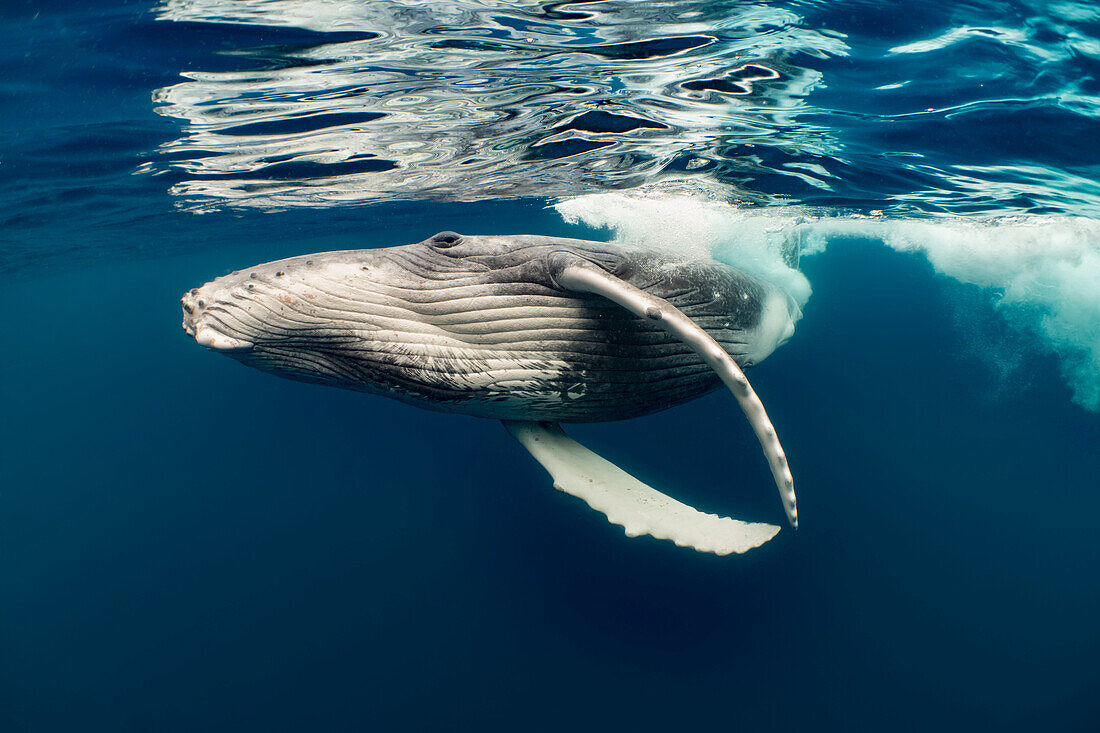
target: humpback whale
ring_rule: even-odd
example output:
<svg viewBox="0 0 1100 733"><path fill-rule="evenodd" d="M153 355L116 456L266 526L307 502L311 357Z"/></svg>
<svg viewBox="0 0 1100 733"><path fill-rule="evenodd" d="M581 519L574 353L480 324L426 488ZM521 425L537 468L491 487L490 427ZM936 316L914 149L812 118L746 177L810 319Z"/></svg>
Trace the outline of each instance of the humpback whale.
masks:
<svg viewBox="0 0 1100 733"><path fill-rule="evenodd" d="M742 370L759 363L790 337L801 314L796 303L773 285L717 260L681 260L663 250L546 236L470 236L444 231L419 243L385 248L337 251L293 257L236 271L183 294L183 329L200 344L250 366L288 378L387 396L422 408L496 419L551 473L555 487L582 499L632 536L647 534L701 551L723 554L744 552L771 539L780 527L702 513L660 492L570 439L559 424L626 419L673 407L725 385L739 403L764 451L791 526L798 527L792 475L776 432Z"/></svg>

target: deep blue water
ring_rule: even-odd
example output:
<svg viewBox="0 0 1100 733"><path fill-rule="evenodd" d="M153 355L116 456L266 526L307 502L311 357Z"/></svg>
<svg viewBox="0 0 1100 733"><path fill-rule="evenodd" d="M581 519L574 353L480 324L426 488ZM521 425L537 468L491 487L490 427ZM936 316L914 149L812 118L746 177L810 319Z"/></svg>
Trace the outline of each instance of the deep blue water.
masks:
<svg viewBox="0 0 1100 733"><path fill-rule="evenodd" d="M1100 730L1100 537L1093 526L1100 511L1100 12L1089 2L500 3L139 2L41 3L8 0L0 10L0 731L735 729L749 731ZM275 379L200 348L180 330L179 294L240 266L313 251L412 243L443 229L642 240L713 255L771 276L805 303L795 336L749 375L784 441L799 491L800 527L743 556L713 557L647 538L633 539L551 483L496 422L419 411L393 401ZM584 442L682 500L750 520L783 521L766 464L735 402L720 393L648 418L569 429Z"/></svg>

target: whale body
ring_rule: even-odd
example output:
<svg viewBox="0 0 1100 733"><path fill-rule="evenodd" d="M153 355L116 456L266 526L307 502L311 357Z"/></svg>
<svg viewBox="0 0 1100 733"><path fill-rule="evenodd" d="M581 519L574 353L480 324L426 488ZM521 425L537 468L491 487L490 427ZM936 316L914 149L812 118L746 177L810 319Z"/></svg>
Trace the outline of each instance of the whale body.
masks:
<svg viewBox="0 0 1100 733"><path fill-rule="evenodd" d="M741 371L759 363L791 336L800 313L795 302L773 285L729 265L713 261L684 260L658 248L627 247L594 241L528 235L471 237L443 231L423 242L397 247L326 252L260 264L218 278L183 295L184 330L201 344L253 367L293 379L388 396L424 408L499 419L554 474L558 487L573 493L563 482L591 483L592 475L567 480L558 475L590 460L555 424L618 420L652 413L692 400L726 383L744 408L768 457L791 521L795 525L793 483L774 429ZM640 489L622 486L629 475L609 464L587 470L612 487L611 495L639 496ZM680 544L717 551L691 539ZM539 451L553 444L552 456L539 458Z"/></svg>

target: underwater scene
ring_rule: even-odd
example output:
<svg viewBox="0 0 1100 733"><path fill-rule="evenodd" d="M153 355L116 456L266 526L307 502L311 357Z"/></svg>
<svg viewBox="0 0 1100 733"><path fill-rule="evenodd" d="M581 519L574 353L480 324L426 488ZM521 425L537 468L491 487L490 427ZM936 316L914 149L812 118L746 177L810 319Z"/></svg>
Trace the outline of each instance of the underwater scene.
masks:
<svg viewBox="0 0 1100 733"><path fill-rule="evenodd" d="M1100 731L1100 140L1100 6L1091 0L914 2L883 0L502 2L493 0L4 0L0 15L0 731L1037 731Z"/></svg>

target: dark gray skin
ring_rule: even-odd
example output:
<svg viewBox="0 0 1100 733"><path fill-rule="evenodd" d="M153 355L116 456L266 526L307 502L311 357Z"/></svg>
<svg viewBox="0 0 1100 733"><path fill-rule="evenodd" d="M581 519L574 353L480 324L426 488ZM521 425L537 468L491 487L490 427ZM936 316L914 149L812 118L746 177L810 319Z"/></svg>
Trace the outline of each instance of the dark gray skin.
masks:
<svg viewBox="0 0 1100 733"><path fill-rule="evenodd" d="M597 295L567 291L554 278L565 262L581 259L676 307L707 332L744 369L760 361L791 334L797 309L772 286L736 268L713 261L680 261L669 253L581 240L533 236L462 236L445 231L420 243L389 248L327 252L262 264L217 279L183 296L184 328L201 343L256 368L290 378L388 396L425 408L507 420L594 422L641 416L692 400L718 387L720 379L696 352L662 328Z"/></svg>

